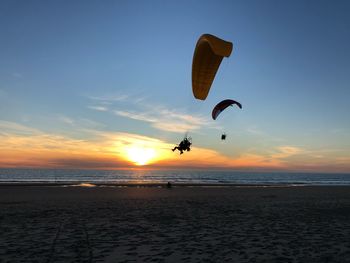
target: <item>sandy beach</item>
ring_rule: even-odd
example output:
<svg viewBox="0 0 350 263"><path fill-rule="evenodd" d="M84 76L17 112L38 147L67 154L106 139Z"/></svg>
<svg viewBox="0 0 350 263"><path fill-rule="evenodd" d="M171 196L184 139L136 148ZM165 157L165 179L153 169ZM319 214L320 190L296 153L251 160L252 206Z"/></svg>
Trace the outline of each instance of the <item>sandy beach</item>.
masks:
<svg viewBox="0 0 350 263"><path fill-rule="evenodd" d="M0 189L0 262L350 262L350 187L307 187L303 186L295 187L175 187L171 189L156 187L81 187L2 185Z"/></svg>

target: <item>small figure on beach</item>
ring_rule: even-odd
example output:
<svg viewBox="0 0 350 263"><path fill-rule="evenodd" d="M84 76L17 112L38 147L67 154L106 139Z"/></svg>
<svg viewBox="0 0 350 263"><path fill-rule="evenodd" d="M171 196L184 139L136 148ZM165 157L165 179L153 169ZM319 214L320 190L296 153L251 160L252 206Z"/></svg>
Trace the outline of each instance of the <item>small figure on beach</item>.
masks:
<svg viewBox="0 0 350 263"><path fill-rule="evenodd" d="M168 189L172 188L172 186L170 182L167 183L167 187Z"/></svg>
<svg viewBox="0 0 350 263"><path fill-rule="evenodd" d="M190 147L192 143L191 142L191 138L189 138L185 137L180 143L179 145L174 147L172 150L173 151L175 151L177 148L180 152L180 154L183 154L183 151L189 151L191 150Z"/></svg>

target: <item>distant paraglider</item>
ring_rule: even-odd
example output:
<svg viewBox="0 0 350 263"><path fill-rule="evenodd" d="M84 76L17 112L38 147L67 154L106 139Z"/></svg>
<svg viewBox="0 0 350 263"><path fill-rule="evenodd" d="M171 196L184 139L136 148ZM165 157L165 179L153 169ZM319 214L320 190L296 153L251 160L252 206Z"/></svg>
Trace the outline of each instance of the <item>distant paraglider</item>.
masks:
<svg viewBox="0 0 350 263"><path fill-rule="evenodd" d="M196 45L193 58L192 67L192 86L193 94L195 98L201 100L205 100L208 94L223 57L229 57L231 53L234 45L230 42L225 41L215 36L208 34L203 34L199 39Z"/></svg>
<svg viewBox="0 0 350 263"><path fill-rule="evenodd" d="M238 102L230 99L226 99L218 103L213 109L212 113L212 117L215 121L218 116L219 116L221 112L225 110L227 107L232 106L235 104L241 109L242 109L242 105ZM221 140L226 140L226 135L224 132L221 136Z"/></svg>
<svg viewBox="0 0 350 263"><path fill-rule="evenodd" d="M226 140L226 134L224 132L221 136L221 140Z"/></svg>
<svg viewBox="0 0 350 263"><path fill-rule="evenodd" d="M227 107L232 106L235 104L241 109L242 109L242 105L238 102L230 99L226 99L218 103L213 109L212 113L212 117L215 121L218 116L219 116L221 112L225 110Z"/></svg>

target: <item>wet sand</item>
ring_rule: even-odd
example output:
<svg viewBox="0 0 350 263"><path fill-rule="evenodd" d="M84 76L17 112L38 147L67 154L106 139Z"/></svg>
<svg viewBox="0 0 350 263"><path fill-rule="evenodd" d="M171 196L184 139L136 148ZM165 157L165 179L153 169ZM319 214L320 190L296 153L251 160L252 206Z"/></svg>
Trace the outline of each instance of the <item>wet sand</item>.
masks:
<svg viewBox="0 0 350 263"><path fill-rule="evenodd" d="M171 189L156 187L80 187L1 185L0 193L0 262L350 262L350 187L251 187L175 187Z"/></svg>

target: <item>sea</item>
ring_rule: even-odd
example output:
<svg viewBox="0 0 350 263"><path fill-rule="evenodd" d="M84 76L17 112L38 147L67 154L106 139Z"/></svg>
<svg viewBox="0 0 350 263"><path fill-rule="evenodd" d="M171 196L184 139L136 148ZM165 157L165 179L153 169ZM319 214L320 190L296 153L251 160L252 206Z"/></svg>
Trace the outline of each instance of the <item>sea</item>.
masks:
<svg viewBox="0 0 350 263"><path fill-rule="evenodd" d="M300 173L278 172L250 172L219 170L215 171L203 170L142 170L138 169L122 170L94 170L72 169L12 169L0 169L0 183L76 183L120 184L133 183L158 183L160 184L169 182L177 184L226 184L249 185L350 185L350 174L330 173Z"/></svg>

